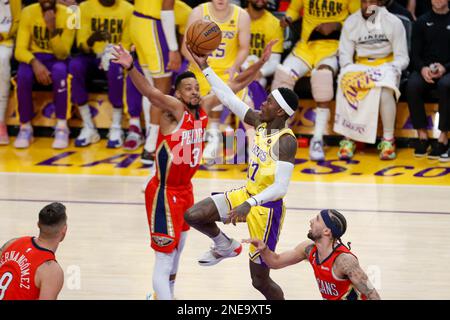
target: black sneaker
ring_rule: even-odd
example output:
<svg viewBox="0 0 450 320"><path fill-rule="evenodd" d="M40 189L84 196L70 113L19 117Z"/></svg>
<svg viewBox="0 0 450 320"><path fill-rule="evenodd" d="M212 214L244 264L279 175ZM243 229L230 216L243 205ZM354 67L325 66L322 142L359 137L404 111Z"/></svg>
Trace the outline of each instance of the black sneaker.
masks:
<svg viewBox="0 0 450 320"><path fill-rule="evenodd" d="M450 147L445 153L441 154L441 155L439 159L440 162L450 162Z"/></svg>
<svg viewBox="0 0 450 320"><path fill-rule="evenodd" d="M427 155L429 146L429 142L430 141L421 139L417 141L417 142L414 149L414 156L419 157L423 157Z"/></svg>
<svg viewBox="0 0 450 320"><path fill-rule="evenodd" d="M155 152L149 152L144 148L142 153L141 156L141 162L145 165L153 165L155 158Z"/></svg>
<svg viewBox="0 0 450 320"><path fill-rule="evenodd" d="M446 152L448 148L448 144L446 145L440 142L437 142L433 143L431 152L428 154L428 158L431 159L439 159L441 155L445 153Z"/></svg>

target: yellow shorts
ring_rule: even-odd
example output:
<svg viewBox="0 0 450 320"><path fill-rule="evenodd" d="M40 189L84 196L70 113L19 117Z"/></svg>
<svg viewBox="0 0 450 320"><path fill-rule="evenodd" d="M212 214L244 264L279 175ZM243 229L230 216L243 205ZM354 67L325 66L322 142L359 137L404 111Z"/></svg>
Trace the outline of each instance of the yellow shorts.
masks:
<svg viewBox="0 0 450 320"><path fill-rule="evenodd" d="M299 41L296 45L292 51L292 54L297 57L304 61L311 69L315 68L319 62L326 58L331 57L337 55L339 45L339 41L335 40L319 40L315 41L311 41L307 43Z"/></svg>
<svg viewBox="0 0 450 320"><path fill-rule="evenodd" d="M285 209L282 198L280 200L269 202L261 206L252 207L248 215L246 220L251 238L256 238L264 241L269 248L273 251L275 251L281 229L283 224L285 213ZM247 191L245 187L225 192L226 200L230 210L238 206L248 199L251 195ZM259 260L259 254L254 246L250 244L249 253L250 259L255 262ZM260 260L261 264L266 266L264 261Z"/></svg>
<svg viewBox="0 0 450 320"><path fill-rule="evenodd" d="M154 78L160 78L169 76L173 73L166 68L169 60L169 49L163 31L161 21L134 11L130 21L131 38L132 43L136 46L137 53L141 66L148 69Z"/></svg>

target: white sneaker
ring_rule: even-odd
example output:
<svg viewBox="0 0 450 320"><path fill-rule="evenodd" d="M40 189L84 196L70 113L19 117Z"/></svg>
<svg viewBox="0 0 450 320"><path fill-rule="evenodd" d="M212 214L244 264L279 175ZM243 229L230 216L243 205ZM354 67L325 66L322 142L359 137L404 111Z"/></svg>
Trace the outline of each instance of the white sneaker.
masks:
<svg viewBox="0 0 450 320"><path fill-rule="evenodd" d="M76 139L75 142L75 146L78 147L85 147L91 144L96 143L100 140L100 136L95 128L83 127L79 135Z"/></svg>
<svg viewBox="0 0 450 320"><path fill-rule="evenodd" d="M118 148L122 147L124 138L124 134L122 129L119 127L111 127L109 131L108 136L107 148Z"/></svg>
<svg viewBox="0 0 450 320"><path fill-rule="evenodd" d="M217 158L220 157L221 152L222 138L222 133L218 130L208 130L208 138L207 140L208 142L203 152L203 161L204 159L206 165L211 165L215 164Z"/></svg>
<svg viewBox="0 0 450 320"><path fill-rule="evenodd" d="M310 143L309 154L310 160L315 161L321 161L325 159L325 156L323 146L323 140L315 139L314 138L311 138Z"/></svg>
<svg viewBox="0 0 450 320"><path fill-rule="evenodd" d="M229 258L237 256L241 253L242 249L242 244L232 238L231 240L230 248L224 251L218 249L213 245L210 250L205 253L198 261L199 265L204 266L210 266L214 265L218 263L225 258Z"/></svg>
<svg viewBox="0 0 450 320"><path fill-rule="evenodd" d="M148 293L146 296L146 300L157 300L156 293Z"/></svg>

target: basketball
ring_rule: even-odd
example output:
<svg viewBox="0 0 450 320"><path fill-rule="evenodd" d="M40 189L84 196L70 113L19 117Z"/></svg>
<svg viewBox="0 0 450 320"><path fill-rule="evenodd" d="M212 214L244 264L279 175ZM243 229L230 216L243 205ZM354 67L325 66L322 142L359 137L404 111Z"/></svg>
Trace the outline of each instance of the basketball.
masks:
<svg viewBox="0 0 450 320"><path fill-rule="evenodd" d="M186 44L190 46L193 52L199 55L207 55L214 51L220 45L222 37L222 33L218 25L212 21L204 20L198 20L193 23L188 29L186 33Z"/></svg>

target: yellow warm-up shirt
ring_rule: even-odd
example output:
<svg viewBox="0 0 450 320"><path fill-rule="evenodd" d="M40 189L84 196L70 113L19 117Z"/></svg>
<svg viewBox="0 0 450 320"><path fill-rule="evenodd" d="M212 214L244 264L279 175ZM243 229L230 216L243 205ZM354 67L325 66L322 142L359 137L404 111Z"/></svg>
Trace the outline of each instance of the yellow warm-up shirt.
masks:
<svg viewBox="0 0 450 320"><path fill-rule="evenodd" d="M311 34L317 26L323 23L336 22L343 24L346 18L353 13L360 9L360 0L292 0L286 13L286 16L292 18L293 21L298 20L300 16L301 9L305 10L304 11L302 26L301 41L306 43L309 39Z"/></svg>
<svg viewBox="0 0 450 320"><path fill-rule="evenodd" d="M46 25L41 8L39 3L28 6L24 8L21 15L17 37L15 53L15 57L19 62L30 63L34 57L34 53L48 53L53 54L59 59L66 59L69 55L75 36L75 29L68 29L68 19L69 15L65 6L58 4L56 6L56 27L58 34L50 39L50 33Z"/></svg>
<svg viewBox="0 0 450 320"><path fill-rule="evenodd" d="M20 15L22 7L21 4L21 0L8 0L10 1L0 3L0 33L3 39L0 43L1 45L13 46L13 39L16 35L20 19Z"/></svg>
<svg viewBox="0 0 450 320"><path fill-rule="evenodd" d="M282 28L278 19L272 14L268 11L264 9L264 13L262 17L256 20L251 20L251 30L250 55L255 55L260 58L262 54L265 47L271 40L278 39L278 41L272 49L272 53L283 53L283 48L284 32Z"/></svg>
<svg viewBox="0 0 450 320"><path fill-rule="evenodd" d="M77 47L88 54L92 50L95 54L100 54L104 49L107 43L104 41L96 41L91 49L87 44L87 40L95 31L104 30L111 34L111 43L116 44L120 43L128 50L131 44L130 36L129 23L133 10L133 6L125 0L118 0L112 7L106 7L100 4L99 0L89 0L80 4L80 9L81 19L80 28L77 32Z"/></svg>

